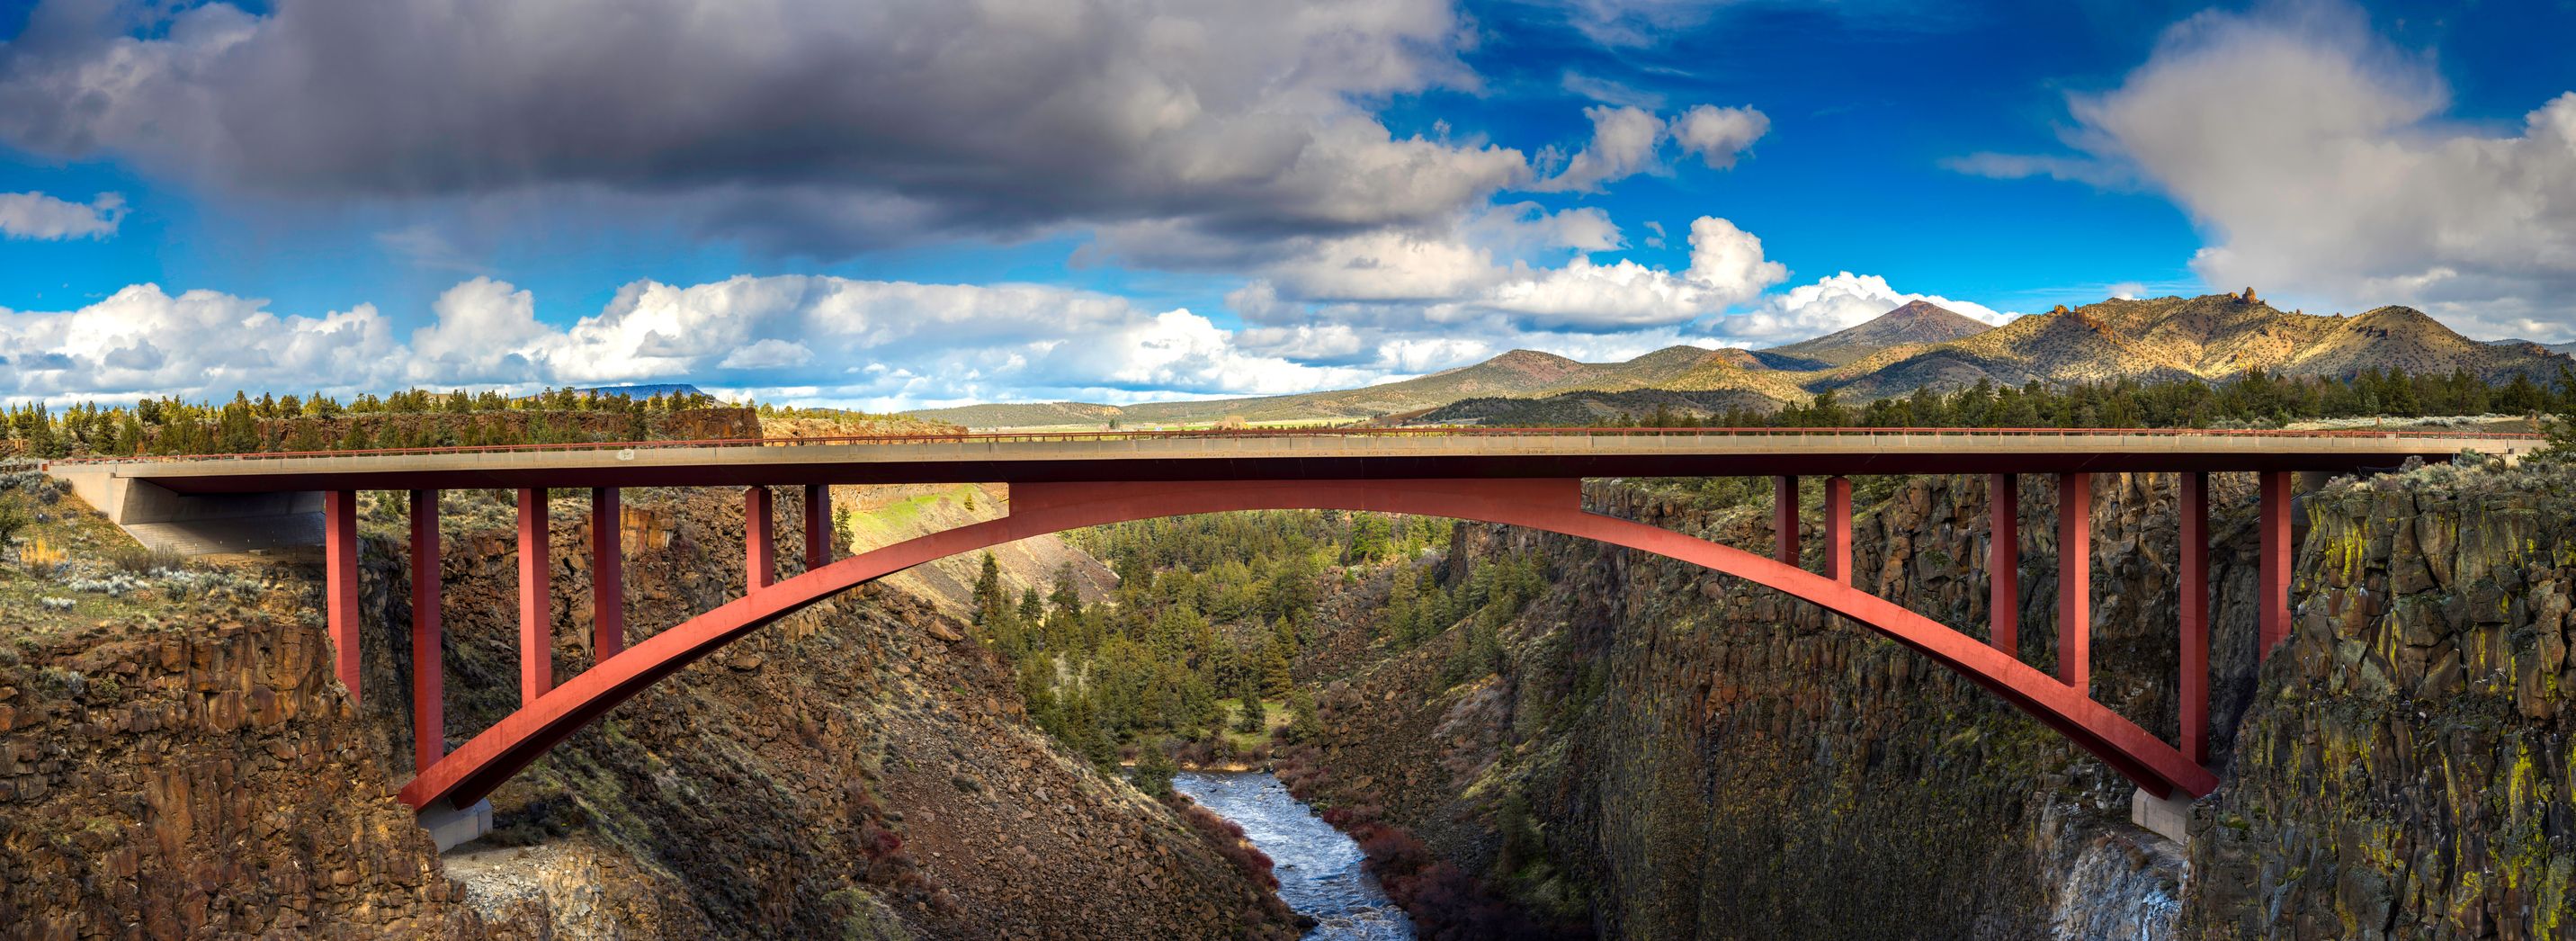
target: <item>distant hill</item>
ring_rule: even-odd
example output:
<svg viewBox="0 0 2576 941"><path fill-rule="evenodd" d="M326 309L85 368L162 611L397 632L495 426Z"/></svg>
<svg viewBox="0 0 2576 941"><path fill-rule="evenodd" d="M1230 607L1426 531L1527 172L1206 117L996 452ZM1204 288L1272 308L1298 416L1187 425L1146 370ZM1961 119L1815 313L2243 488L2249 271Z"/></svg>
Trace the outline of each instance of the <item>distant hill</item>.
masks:
<svg viewBox="0 0 2576 941"><path fill-rule="evenodd" d="M1236 416L1252 422L1387 420L1403 422L1503 424L1558 423L1650 414L1656 406L1703 415L1736 407L1765 411L1834 389L1848 402L1905 394L1919 388L1954 389L1985 380L2011 385L2113 380L2229 379L2257 368L2294 377L2345 378L2370 369L2443 374L2462 369L2494 381L2519 373L2547 382L2570 360L2563 349L2516 341L2477 343L2408 307L2384 307L2351 317L2281 312L2249 294L2111 300L1992 327L1927 302L1910 302L1866 323L1829 335L1764 351L1673 346L1620 363L1587 363L1533 350L1515 350L1474 365L1371 387L1280 396L1114 406L1071 402L969 406L918 412L920 418L982 428L1196 425Z"/></svg>
<svg viewBox="0 0 2576 941"><path fill-rule="evenodd" d="M684 383L665 383L593 387L578 389L574 391L601 396L625 395L638 400L646 399L656 395L668 396L677 395L705 395L697 386Z"/></svg>
<svg viewBox="0 0 2576 941"><path fill-rule="evenodd" d="M1829 335L1753 353L1768 367L1785 370L1810 371L1842 366L1891 348L1948 342L1967 338L1992 329L1989 325L1925 301L1914 300L1865 323Z"/></svg>
<svg viewBox="0 0 2576 941"><path fill-rule="evenodd" d="M1538 351L1516 349L1480 363L1402 381L1361 388L1269 397L1150 403L1122 406L1064 402L1035 404L977 405L915 412L921 418L983 428L1104 425L1114 418L1126 426L1205 423L1236 415L1252 422L1357 420L1434 408L1464 399L1483 397L1522 397L1582 389L1625 389L1655 385L1706 362L1742 356L1741 352L1676 346L1621 363L1585 363Z"/></svg>
<svg viewBox="0 0 2576 941"><path fill-rule="evenodd" d="M1702 418L1736 409L1765 413L1776 411L1783 402L1761 393L1732 389L1696 390L1642 388L1611 392L1583 391L1560 393L1539 398L1484 398L1461 400L1409 418L1407 424L1448 425L1478 425L1488 427L1540 427L1587 424L1618 418L1646 419L1660 407L1674 415Z"/></svg>
<svg viewBox="0 0 2576 941"><path fill-rule="evenodd" d="M2550 352L2568 355L2576 355L2576 342L2553 344L2545 344L2523 339L2507 339L2499 340L2485 341L2488 345L2514 347L2533 347Z"/></svg>
<svg viewBox="0 0 2576 941"><path fill-rule="evenodd" d="M1904 393L1919 387L1953 388L1987 378L2002 383L2232 378L2257 368L2287 376L2343 378L2371 369L2397 369L2412 373L2447 373L2459 368L2492 380L2520 373L2539 378L2553 377L2564 356L2534 347L2503 347L2471 341L2420 312L2404 307L2383 307L2352 317L2282 312L2249 296L2245 295L2119 299L2027 317L1962 340L1887 351L1821 373L1806 385L1809 390L1839 389L1847 401Z"/></svg>

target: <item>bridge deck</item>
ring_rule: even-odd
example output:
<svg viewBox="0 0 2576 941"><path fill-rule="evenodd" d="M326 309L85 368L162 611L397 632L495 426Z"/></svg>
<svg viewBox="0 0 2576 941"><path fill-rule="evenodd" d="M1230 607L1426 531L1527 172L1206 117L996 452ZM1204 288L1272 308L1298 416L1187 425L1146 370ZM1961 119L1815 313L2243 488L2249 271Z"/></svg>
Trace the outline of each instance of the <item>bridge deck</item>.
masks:
<svg viewBox="0 0 2576 941"><path fill-rule="evenodd" d="M2459 433L1869 429L1846 430L1428 429L1332 429L1283 431L1057 433L518 446L59 462L57 469L151 482L179 493L244 493L366 489L768 485L836 483L1151 481L1168 480L1516 478L2219 470L2339 471L2396 466L2411 457L2442 461L2464 449L2511 456L2539 446L2534 436Z"/></svg>

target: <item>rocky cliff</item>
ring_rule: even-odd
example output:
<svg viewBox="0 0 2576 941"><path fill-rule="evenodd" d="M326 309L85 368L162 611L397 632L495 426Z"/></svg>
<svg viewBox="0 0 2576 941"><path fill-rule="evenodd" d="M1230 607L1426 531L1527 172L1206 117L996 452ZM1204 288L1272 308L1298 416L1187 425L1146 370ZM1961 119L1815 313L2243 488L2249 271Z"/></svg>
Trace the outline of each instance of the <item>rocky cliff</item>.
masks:
<svg viewBox="0 0 2576 941"><path fill-rule="evenodd" d="M103 622L48 638L17 632L0 651L0 897L0 932L18 938L137 937L481 937L485 925L442 872L431 841L390 794L398 782L365 746L359 715L330 671L327 639L317 625L238 612L186 627Z"/></svg>
<svg viewBox="0 0 2576 941"><path fill-rule="evenodd" d="M2569 750L2576 667L2568 662L2570 597L2576 594L2576 474L2564 466L2466 472L2437 467L2335 487L2310 501L2313 530L2299 559L2302 603L2292 638L2263 670L2261 693L2244 717L2226 787L2196 808L2187 926L2191 934L2225 937L2272 935L2308 938L2565 938L2576 932L2576 753Z"/></svg>

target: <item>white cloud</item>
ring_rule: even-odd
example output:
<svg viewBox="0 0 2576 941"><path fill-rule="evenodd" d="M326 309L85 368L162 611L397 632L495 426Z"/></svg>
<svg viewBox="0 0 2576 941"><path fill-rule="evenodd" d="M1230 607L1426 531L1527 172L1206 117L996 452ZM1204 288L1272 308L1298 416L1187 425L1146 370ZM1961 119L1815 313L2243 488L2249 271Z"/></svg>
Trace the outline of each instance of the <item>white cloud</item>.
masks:
<svg viewBox="0 0 2576 941"><path fill-rule="evenodd" d="M41 192L0 193L0 237L47 240L106 237L115 233L127 211L123 195L115 193L101 193L88 204L74 203L49 196Z"/></svg>
<svg viewBox="0 0 2576 941"><path fill-rule="evenodd" d="M432 305L436 322L413 333L411 373L420 381L446 384L523 382L532 376L531 355L539 352L534 345L549 339L553 329L536 321L533 294L489 277L477 277L445 291Z"/></svg>
<svg viewBox="0 0 2576 941"><path fill-rule="evenodd" d="M1568 159L1560 172L1528 187L1537 191L1569 191L1599 193L1603 184L1650 170L1667 124L1660 118L1640 108L1595 106L1584 109L1594 126L1591 143Z"/></svg>
<svg viewBox="0 0 2576 941"><path fill-rule="evenodd" d="M265 310L265 301L200 290L171 296L156 285L131 286L77 311L54 313L0 311L0 398L28 397L61 401L83 397L120 398L173 391L194 396L228 395L236 389L379 388L399 381L400 348L388 319L367 305L318 317L279 317Z"/></svg>
<svg viewBox="0 0 2576 941"><path fill-rule="evenodd" d="M1115 296L1029 285L935 285L808 276L742 277L682 288L644 280L628 285L600 312L562 328L536 320L533 295L507 283L479 277L451 287L432 307L433 319L401 343L390 320L368 305L318 318L276 316L261 300L199 290L172 297L153 285L135 286L81 310L57 313L0 311L0 399L34 398L58 401L171 393L197 398L227 396L234 390L382 391L407 385L533 387L685 379L713 389L793 390L806 401L886 407L979 400L1074 397L1128 401L1151 396L1284 393L1364 384L1386 377L1385 370L1310 365L1246 347L1235 334L1188 310L1144 311Z"/></svg>
<svg viewBox="0 0 2576 941"><path fill-rule="evenodd" d="M718 364L721 368L751 370L784 368L802 366L813 360L813 352L802 343L774 338L767 338L733 350Z"/></svg>
<svg viewBox="0 0 2576 941"><path fill-rule="evenodd" d="M2227 291L2251 284L2268 296L2299 298L2352 310L2392 303L2414 304L2474 335L2575 336L2576 256L2576 92L2561 93L2521 116L2518 127L2483 127L2450 118L2450 92L2428 55L2401 50L2371 33L2365 13L2347 5L2270 6L2255 14L2204 12L2169 29L2148 61L2111 91L2069 97L2077 128L2067 136L2083 157L1985 158L1963 168L1973 172L2017 169L2094 183L2128 174L2171 196L2205 229L2211 242L2192 262L2206 284Z"/></svg>
<svg viewBox="0 0 2576 941"><path fill-rule="evenodd" d="M1522 188L1534 191L1600 192L1603 184L1641 173L1663 171L1658 155L1666 139L1676 142L1683 153L1699 155L1712 169L1729 169L1752 144L1767 133L1770 123L1766 115L1752 107L1724 108L1703 104L1685 110L1668 122L1638 105L1586 107L1585 114L1593 123L1593 135L1586 147L1569 157L1559 172Z"/></svg>
<svg viewBox="0 0 2576 941"><path fill-rule="evenodd" d="M1762 242L1724 218L1702 217L1693 222L1690 229L1691 261L1688 278L1712 291L1715 306L1727 306L1748 300L1788 277L1788 270L1780 263L1764 260Z"/></svg>
<svg viewBox="0 0 2576 941"><path fill-rule="evenodd" d="M1563 267L1499 285L1480 306L1517 315L1520 322L1539 327L1577 327L1597 331L1633 326L1663 325L1694 319L1706 313L1713 299L1690 281L1625 259L1599 266L1579 256Z"/></svg>
<svg viewBox="0 0 2576 941"><path fill-rule="evenodd" d="M1672 127L1673 135L1685 153L1701 155L1707 166L1716 169L1730 169L1742 153L1768 132L1770 123L1766 114L1749 106L1724 108L1703 104L1688 110L1674 120Z"/></svg>

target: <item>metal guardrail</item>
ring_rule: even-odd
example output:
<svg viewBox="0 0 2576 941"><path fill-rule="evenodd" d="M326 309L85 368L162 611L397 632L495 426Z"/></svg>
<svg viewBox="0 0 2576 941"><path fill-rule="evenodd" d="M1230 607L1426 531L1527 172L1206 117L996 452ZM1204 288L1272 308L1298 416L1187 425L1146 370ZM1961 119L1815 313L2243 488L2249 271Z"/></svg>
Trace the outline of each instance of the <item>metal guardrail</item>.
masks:
<svg viewBox="0 0 2576 941"><path fill-rule="evenodd" d="M2545 436L2531 433L2357 430L2135 429L1907 427L1829 428L1502 428L1438 427L1361 427L1175 430L1171 431L1046 431L593 442L180 455L96 456L56 459L52 464L100 464L270 460L329 457L455 455L746 447L784 447L830 445L898 445L1194 439L1241 439L1596 437L1947 437L1988 436L2042 438L2108 437L2241 438L2300 440L2542 440Z"/></svg>

